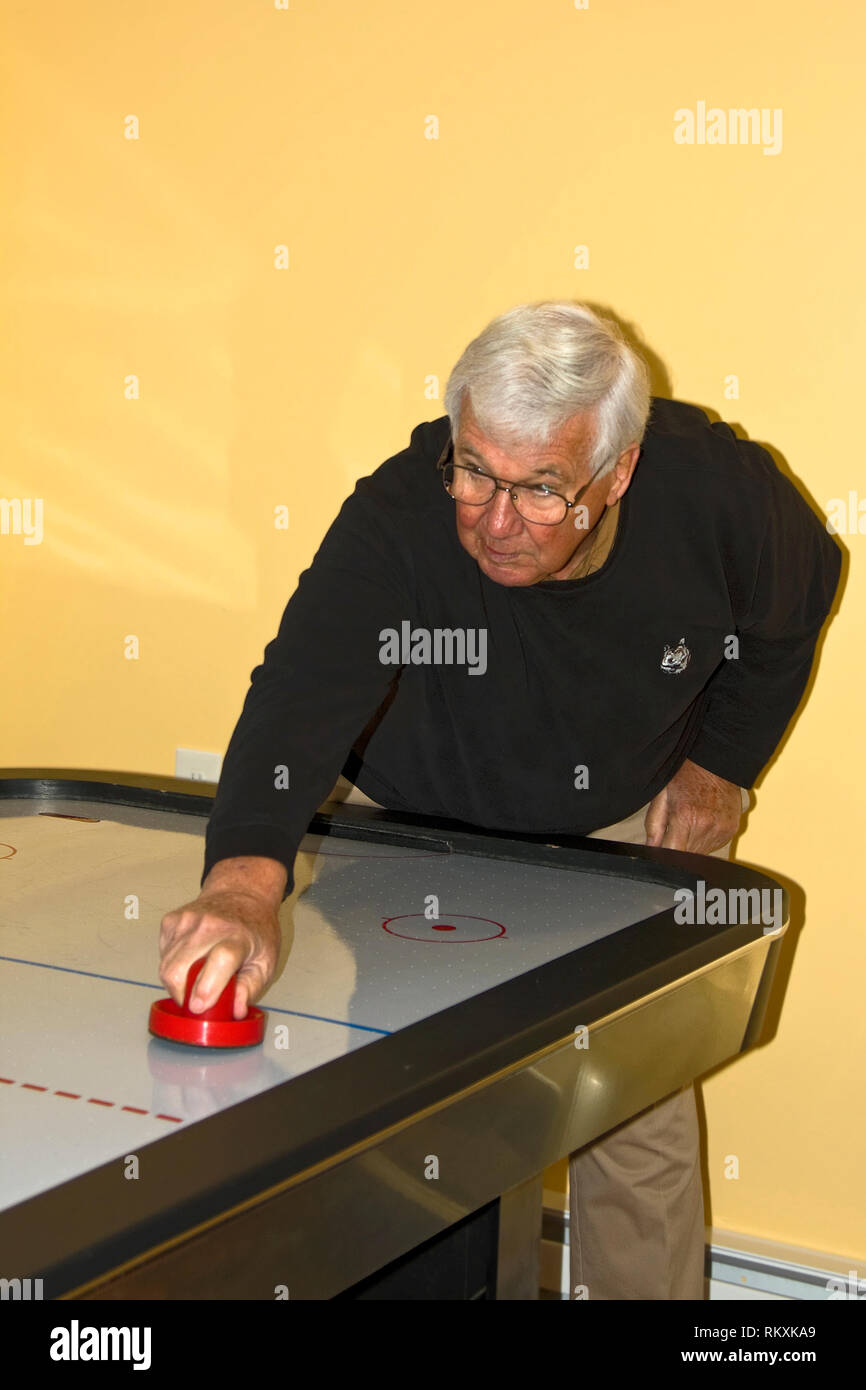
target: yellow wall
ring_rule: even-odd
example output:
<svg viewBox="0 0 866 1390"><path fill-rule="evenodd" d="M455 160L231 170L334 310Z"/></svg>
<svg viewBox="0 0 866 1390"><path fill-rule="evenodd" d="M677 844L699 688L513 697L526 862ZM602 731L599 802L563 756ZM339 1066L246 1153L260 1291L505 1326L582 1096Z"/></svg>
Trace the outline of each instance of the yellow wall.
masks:
<svg viewBox="0 0 866 1390"><path fill-rule="evenodd" d="M586 299L629 324L653 359L656 389L710 408L774 450L820 507L865 486L860 420L864 335L862 55L866 34L861 0L795 8L781 0L729 0L729 4L502 0L489 4L261 0L67 4L54 0L6 12L2 330L3 456L0 497L44 499L44 540L1 534L2 765L99 767L171 773L176 745L224 751L249 680L297 579L354 480L404 446L415 422L440 415L446 375L465 344L495 314L525 299ZM762 782L738 856L800 884L809 905L804 930L788 932L785 1006L772 1044L726 1067L704 1085L713 1224L860 1259L866 1256L862 1071L866 953L860 903L864 580L856 567L825 645L816 687L780 757ZM676 143L675 111L698 105L782 110L781 146ZM723 1177L727 1154L740 1157L740 1179ZM274 508L289 506L289 530L274 528ZM125 659L126 636L139 637L139 659ZM855 558L861 537L839 537Z"/></svg>

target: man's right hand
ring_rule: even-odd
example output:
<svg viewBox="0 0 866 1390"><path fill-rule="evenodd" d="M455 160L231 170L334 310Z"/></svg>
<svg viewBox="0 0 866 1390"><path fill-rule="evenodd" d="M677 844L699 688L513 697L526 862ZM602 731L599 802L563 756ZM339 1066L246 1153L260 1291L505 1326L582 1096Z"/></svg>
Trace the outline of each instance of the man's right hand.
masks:
<svg viewBox="0 0 866 1390"><path fill-rule="evenodd" d="M233 975L238 974L234 1011L235 1020L245 1018L248 1006L262 996L273 976L280 951L281 931L277 913L287 878L285 867L272 860L250 858L219 861L209 874L198 897L163 916L160 933L160 978L177 1004L183 1005L188 971L197 960L208 957L195 985L189 1008L197 1014L213 1006Z"/></svg>

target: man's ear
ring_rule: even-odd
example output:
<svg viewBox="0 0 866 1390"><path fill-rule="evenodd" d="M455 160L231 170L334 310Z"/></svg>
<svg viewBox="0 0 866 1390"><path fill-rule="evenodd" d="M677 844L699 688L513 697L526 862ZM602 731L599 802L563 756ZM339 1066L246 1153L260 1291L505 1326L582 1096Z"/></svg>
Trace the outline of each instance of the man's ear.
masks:
<svg viewBox="0 0 866 1390"><path fill-rule="evenodd" d="M611 506L624 495L630 484L636 464L640 454L640 445L635 444L620 455L610 475L610 489L605 501L605 505Z"/></svg>

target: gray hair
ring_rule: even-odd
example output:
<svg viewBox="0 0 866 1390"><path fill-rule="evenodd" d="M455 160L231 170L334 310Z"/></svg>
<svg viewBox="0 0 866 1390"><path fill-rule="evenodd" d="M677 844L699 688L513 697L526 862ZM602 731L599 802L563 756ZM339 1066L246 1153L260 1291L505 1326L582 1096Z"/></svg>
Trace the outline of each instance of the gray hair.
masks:
<svg viewBox="0 0 866 1390"><path fill-rule="evenodd" d="M650 410L650 384L647 364L626 341L618 323L599 317L585 305L569 301L544 301L516 306L495 318L464 350L449 377L443 401L456 439L465 392L481 431L500 447L544 447L571 417L582 412L595 412L590 471L610 471L623 450L642 440Z"/></svg>

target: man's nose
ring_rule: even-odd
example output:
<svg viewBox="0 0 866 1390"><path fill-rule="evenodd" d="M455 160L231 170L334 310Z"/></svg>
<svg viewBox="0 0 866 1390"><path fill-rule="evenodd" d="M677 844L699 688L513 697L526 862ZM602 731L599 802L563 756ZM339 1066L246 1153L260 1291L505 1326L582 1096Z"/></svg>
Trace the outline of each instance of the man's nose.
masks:
<svg viewBox="0 0 866 1390"><path fill-rule="evenodd" d="M488 505L486 516L487 530L499 534L515 532L521 528L522 522L514 506L509 492L500 486Z"/></svg>

